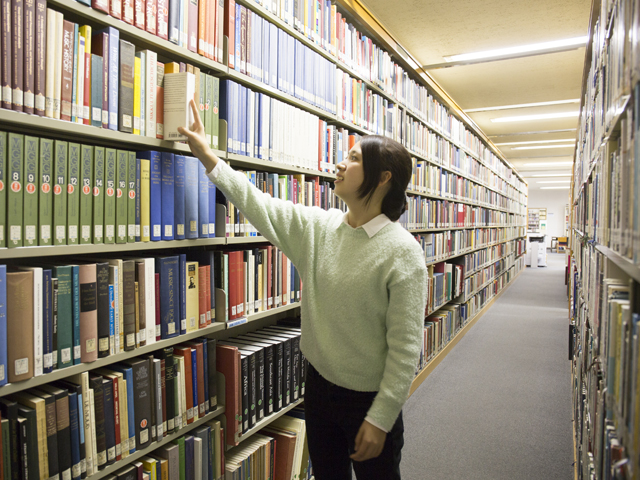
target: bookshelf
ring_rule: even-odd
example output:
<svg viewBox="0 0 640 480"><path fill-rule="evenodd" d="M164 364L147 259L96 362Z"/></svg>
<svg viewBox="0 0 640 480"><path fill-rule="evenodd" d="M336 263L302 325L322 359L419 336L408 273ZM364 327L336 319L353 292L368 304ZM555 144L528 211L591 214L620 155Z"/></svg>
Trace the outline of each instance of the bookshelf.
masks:
<svg viewBox="0 0 640 480"><path fill-rule="evenodd" d="M640 92L638 63L639 43L633 33L638 27L637 4L624 0L598 0L592 3L589 39L586 52L577 142L574 158L570 202L567 213L570 255L569 270L570 342L569 356L572 368L575 474L576 479L638 478L640 472L638 406L640 406L637 323L639 310L640 278L638 239L640 206L638 202L638 123Z"/></svg>
<svg viewBox="0 0 640 480"><path fill-rule="evenodd" d="M372 18L361 5L348 0L338 3L338 11L363 34L369 35L377 49L386 49L392 66L397 70L400 81L376 78L369 67L361 65L344 53L333 53L257 2L237 0L237 4L265 19L331 64L336 70L347 74L371 93L380 97L392 113L386 134L407 146L415 159L468 182L470 190L481 191L483 201L460 194L450 194L445 185L428 190L408 190L410 196L475 207L504 214L508 220L484 223L479 220L471 227L448 227L409 230L415 235L452 231L491 229L502 232L501 241L481 242L429 260L427 266L449 261L462 261L460 257L501 245L513 245L524 236L527 199L526 183L485 136L436 83L423 73L415 74L417 64L380 26L371 24ZM356 115L356 121L345 120L345 116L320 107L228 66L228 62L214 61L73 0L47 0L48 7L64 14L65 19L82 24L90 24L93 28L114 27L119 31L121 39L133 43L137 50L149 49L157 53L162 62L184 62L220 79L233 81L245 87L314 115L332 127L345 129L349 133L370 134L371 122ZM51 261L84 260L97 255L147 256L222 249L226 247L251 249L267 240L260 236L222 237L129 243L21 247L0 249L0 261L11 265L42 257L43 263ZM0 130L105 147L139 151L150 150L188 155L189 147L181 143L0 109ZM299 308L299 301L227 322L216 322L203 329L102 358L90 363L82 363L0 387L2 397L161 350L197 338L222 339L274 322ZM493 300L516 278L521 268L522 256L511 251L468 272L465 279L502 261L510 260L507 268L460 299L450 299L429 311L429 316L452 305L464 304L470 312L462 327L415 378L413 391L487 309ZM302 174L324 180L334 180L335 174L227 152L227 124L220 121L220 149L215 153L236 168L288 175ZM95 480L109 477L122 467L206 422L227 413L223 404L201 419L91 476ZM438 142L449 153L439 156L421 147L400 118L408 118L431 136L427 142ZM296 405L299 401L274 415L270 416L243 435L244 439ZM229 40L224 37L223 58L228 60ZM412 91L420 91L414 99Z"/></svg>

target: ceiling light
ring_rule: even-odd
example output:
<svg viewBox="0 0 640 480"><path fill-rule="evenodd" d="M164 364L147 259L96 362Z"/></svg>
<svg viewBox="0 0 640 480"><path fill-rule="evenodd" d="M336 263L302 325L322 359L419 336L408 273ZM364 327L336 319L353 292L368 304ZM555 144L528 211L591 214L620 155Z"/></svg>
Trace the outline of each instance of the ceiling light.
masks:
<svg viewBox="0 0 640 480"><path fill-rule="evenodd" d="M506 110L509 109L526 108L555 105L570 104L580 103L580 99L573 99L569 100L552 101L534 103L520 104L499 106L493 107L489 107L470 109L464 109L464 112L468 113L490 111Z"/></svg>
<svg viewBox="0 0 640 480"><path fill-rule="evenodd" d="M569 186L553 186L549 187L540 187L540 189L568 189L571 187Z"/></svg>
<svg viewBox="0 0 640 480"><path fill-rule="evenodd" d="M512 150L523 150L544 149L565 148L572 148L576 145L574 144L564 144L560 145L556 145L534 146L530 146L512 147Z"/></svg>
<svg viewBox="0 0 640 480"><path fill-rule="evenodd" d="M573 139L561 139L557 140L550 140L528 141L517 142L499 143L495 143L494 145L498 146L519 145L538 144L547 143L557 143L570 142L574 142L577 140Z"/></svg>
<svg viewBox="0 0 640 480"><path fill-rule="evenodd" d="M589 37L587 35L573 38L520 46L472 53L449 56L443 58L448 62L464 61L471 60L492 58L515 55L525 53L541 52L564 47L579 46L586 45Z"/></svg>
<svg viewBox="0 0 640 480"><path fill-rule="evenodd" d="M545 114L529 115L518 116L508 117L504 117L491 119L491 122L496 123L526 121L539 120L552 119L574 117L578 117L580 112L578 111L573 111L571 112L565 112Z"/></svg>
<svg viewBox="0 0 640 480"><path fill-rule="evenodd" d="M535 183L542 184L549 184L564 183L571 182L570 178L566 180L560 180L542 181L538 181Z"/></svg>
<svg viewBox="0 0 640 480"><path fill-rule="evenodd" d="M572 166L574 162L532 162L530 163L525 163L524 166L542 167L557 166Z"/></svg>
<svg viewBox="0 0 640 480"><path fill-rule="evenodd" d="M560 173L558 174L537 174L530 176L533 177L569 177L573 175L570 173Z"/></svg>

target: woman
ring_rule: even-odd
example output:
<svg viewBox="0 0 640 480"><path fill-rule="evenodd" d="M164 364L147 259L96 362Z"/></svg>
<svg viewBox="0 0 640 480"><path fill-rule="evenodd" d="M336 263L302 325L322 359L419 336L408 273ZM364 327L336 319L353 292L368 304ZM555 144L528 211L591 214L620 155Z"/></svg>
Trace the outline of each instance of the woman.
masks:
<svg viewBox="0 0 640 480"><path fill-rule="evenodd" d="M367 136L352 148L347 159L337 165L335 192L349 207L346 214L336 209L324 210L275 199L253 187L244 175L235 172L224 162L220 161L208 146L195 104L190 101L195 121L191 129L179 128L180 133L186 136L191 150L205 166L209 177L265 238L282 250L297 268L303 281L301 350L309 362L304 403L310 456L316 480L350 479L352 463L358 479L400 479L399 463L403 439L402 407L407 398L419 356L426 300L426 270L423 252L413 237L396 222L406 207L405 190L411 177L411 157L401 144L383 137Z"/></svg>

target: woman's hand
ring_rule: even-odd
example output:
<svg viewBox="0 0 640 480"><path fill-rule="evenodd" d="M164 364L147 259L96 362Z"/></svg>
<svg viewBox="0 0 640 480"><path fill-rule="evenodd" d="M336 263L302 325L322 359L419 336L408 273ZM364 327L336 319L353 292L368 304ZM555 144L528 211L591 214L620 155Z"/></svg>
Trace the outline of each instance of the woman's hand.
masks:
<svg viewBox="0 0 640 480"><path fill-rule="evenodd" d="M366 421L364 421L361 426L355 440L355 453L350 456L352 460L360 462L374 458L379 456L382 452L386 438L387 433Z"/></svg>
<svg viewBox="0 0 640 480"><path fill-rule="evenodd" d="M206 169L207 174L216 166L219 159L213 152L207 143L204 128L200 118L199 113L194 100L192 98L189 103L194 117L194 122L190 129L183 127L178 127L178 132L187 137L189 146L192 153L202 162Z"/></svg>

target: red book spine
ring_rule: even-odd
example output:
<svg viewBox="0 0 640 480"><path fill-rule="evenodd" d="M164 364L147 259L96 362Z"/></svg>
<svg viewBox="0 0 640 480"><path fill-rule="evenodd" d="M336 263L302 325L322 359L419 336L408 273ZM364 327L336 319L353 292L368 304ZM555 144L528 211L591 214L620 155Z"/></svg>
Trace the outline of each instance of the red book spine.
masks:
<svg viewBox="0 0 640 480"><path fill-rule="evenodd" d="M198 48L198 11L199 9L198 4L198 0L185 0L189 1L188 16L189 15L187 36L188 40L188 49L193 52L197 52Z"/></svg>
<svg viewBox="0 0 640 480"><path fill-rule="evenodd" d="M12 0L12 51L13 55L12 62L12 79L11 83L12 93L12 109L16 111L23 111L23 101L24 63L24 31L23 27L24 13L24 4L23 0Z"/></svg>
<svg viewBox="0 0 640 480"><path fill-rule="evenodd" d="M122 0L122 20L126 23L132 25L134 24L134 4L133 0Z"/></svg>
<svg viewBox="0 0 640 480"><path fill-rule="evenodd" d="M119 386L118 377L114 376L112 380L113 385L114 415L115 435L116 457L117 462L122 459L121 440L121 425L119 400L120 398Z"/></svg>
<svg viewBox="0 0 640 480"><path fill-rule="evenodd" d="M145 30L145 21L146 9L145 0L134 0L134 25L140 29Z"/></svg>
<svg viewBox="0 0 640 480"><path fill-rule="evenodd" d="M160 277L159 273L155 273L155 313L156 335L156 341L161 341L161 311L160 304L161 300L160 289Z"/></svg>
<svg viewBox="0 0 640 480"><path fill-rule="evenodd" d="M210 0L216 5L215 10L220 13L215 15L215 20L215 38L211 42L210 49L211 47L211 56L217 58L217 61L223 63L223 49L224 37L223 33L224 11L224 0Z"/></svg>
<svg viewBox="0 0 640 480"><path fill-rule="evenodd" d="M211 287L211 269L210 265L205 265L205 297L206 295L205 301L207 309L207 320L206 324L210 326L214 313L211 308L211 294L212 296Z"/></svg>
<svg viewBox="0 0 640 480"><path fill-rule="evenodd" d="M287 305L289 297L289 289L288 276L287 274L290 268L289 263L287 258L283 252L282 257L282 305Z"/></svg>
<svg viewBox="0 0 640 480"><path fill-rule="evenodd" d="M235 41L235 0L225 0L224 7L224 14L223 33L228 39L228 66L231 68L235 68L235 47L234 49ZM219 57L216 61L223 61ZM220 13L218 10L216 14Z"/></svg>
<svg viewBox="0 0 640 480"><path fill-rule="evenodd" d="M229 272L228 273L228 284L229 290L227 293L228 297L229 315L229 320L237 319L236 310L236 259L235 252L229 252L228 255Z"/></svg>
<svg viewBox="0 0 640 480"><path fill-rule="evenodd" d="M199 299L199 328L203 328L206 327L206 313L208 310L208 306L206 303L206 293L205 289L206 275L206 271L204 266L200 266L198 269L198 283L199 287L198 291Z"/></svg>
<svg viewBox="0 0 640 480"><path fill-rule="evenodd" d="M145 21L146 31L154 35L156 34L157 20L157 0L146 0L146 16Z"/></svg>
<svg viewBox="0 0 640 480"><path fill-rule="evenodd" d="M208 50L207 39L209 35L208 31L214 27L210 24L210 29L206 28L207 13L209 4L209 0L200 0L198 6L197 29L197 53L208 58Z"/></svg>
<svg viewBox="0 0 640 480"><path fill-rule="evenodd" d="M23 87L24 95L24 110L26 113L33 114L35 105L34 99L35 85L35 74L34 70L35 66L35 17L36 13L35 4L35 0L24 0L24 83Z"/></svg>
<svg viewBox="0 0 640 480"><path fill-rule="evenodd" d="M238 260L237 278L238 286L237 290L238 296L237 310L239 309L238 317L242 317L246 315L245 306L245 280L246 276L245 271L244 252L242 251L237 252Z"/></svg>
<svg viewBox="0 0 640 480"><path fill-rule="evenodd" d="M92 7L93 9L101 11L107 14L109 14L110 7L109 5L109 1L107 0L92 0Z"/></svg>
<svg viewBox="0 0 640 480"><path fill-rule="evenodd" d="M168 24L169 4L169 0L157 0L157 22L156 35L164 40L168 40Z"/></svg>
<svg viewBox="0 0 640 480"><path fill-rule="evenodd" d="M62 79L61 102L61 111L60 116L61 120L71 121L71 105L72 97L73 75L74 38L74 24L68 20L64 20L63 34Z"/></svg>
<svg viewBox="0 0 640 480"><path fill-rule="evenodd" d="M2 30L2 66L1 70L2 100L2 108L8 109L12 109L12 91L11 87L12 77L12 44L13 40L12 33L12 15L11 0L2 0L2 10L1 14Z"/></svg>
<svg viewBox="0 0 640 480"><path fill-rule="evenodd" d="M117 19L121 19L122 17L122 0L109 0L109 14L113 17Z"/></svg>

